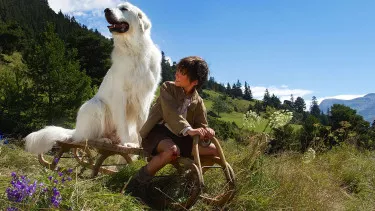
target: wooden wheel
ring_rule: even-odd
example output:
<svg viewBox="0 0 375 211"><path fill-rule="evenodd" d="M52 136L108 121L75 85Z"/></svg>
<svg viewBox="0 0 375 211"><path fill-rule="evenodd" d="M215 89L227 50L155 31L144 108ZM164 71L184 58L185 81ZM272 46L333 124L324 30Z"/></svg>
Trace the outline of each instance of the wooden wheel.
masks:
<svg viewBox="0 0 375 211"><path fill-rule="evenodd" d="M150 185L150 207L157 209L164 209L168 208L172 210L184 210L188 209L195 204L199 197L201 190L202 183L198 168L191 159L179 157L174 163L163 168L158 175L154 177Z"/></svg>
<svg viewBox="0 0 375 211"><path fill-rule="evenodd" d="M210 205L217 206L223 206L234 197L235 189L235 175L233 170L231 166L227 163L222 149L218 141L215 137L211 139L212 142L215 146L218 151L219 157L205 156L200 156L199 153L198 142L199 144L199 137L195 135L194 139L193 150L194 160L199 168L201 175L201 179L204 184L204 188L203 192L200 196L202 200L206 203Z"/></svg>
<svg viewBox="0 0 375 211"><path fill-rule="evenodd" d="M58 168L61 159L64 158L71 158L73 157L68 155L67 157L62 156L64 155L64 154L69 152L70 150L70 148L65 146L66 145L60 145L58 142L49 152L40 154L38 155L38 159L40 164L48 169L55 171L55 170L59 170L59 166Z"/></svg>
<svg viewBox="0 0 375 211"><path fill-rule="evenodd" d="M219 206L222 207L234 197L235 189L235 175L233 170L231 166L227 163L224 164L220 159L212 159L212 158L208 161L202 159L203 176L205 183L203 192L200 196L203 201L207 204L215 206ZM209 163L209 165L205 167L205 163ZM215 180L211 179L215 177Z"/></svg>
<svg viewBox="0 0 375 211"><path fill-rule="evenodd" d="M108 150L101 149L97 150L99 152L95 152L91 151L91 147L87 146L84 147L74 148L73 151L74 156L77 161L80 165L88 168L92 170L92 172L91 176L93 177L97 176L98 172L105 174L113 174L118 172L118 168L112 168L118 165L125 165L125 163L121 164L113 163L116 161L110 161L106 164L105 162L109 157L115 155L119 155L123 157L126 162L126 164L133 162L132 161L129 155L125 153L115 152ZM113 164L108 164L111 163Z"/></svg>
<svg viewBox="0 0 375 211"><path fill-rule="evenodd" d="M94 156L93 158L92 154L88 148L89 147L84 147L86 148L75 148L73 149L73 153L74 157L80 165L84 166L89 167L93 165L94 165Z"/></svg>

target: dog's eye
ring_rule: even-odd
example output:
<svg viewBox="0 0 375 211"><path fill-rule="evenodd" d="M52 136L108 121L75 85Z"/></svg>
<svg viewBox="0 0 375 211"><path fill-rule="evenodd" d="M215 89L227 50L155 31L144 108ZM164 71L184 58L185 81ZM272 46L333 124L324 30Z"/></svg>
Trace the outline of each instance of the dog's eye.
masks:
<svg viewBox="0 0 375 211"><path fill-rule="evenodd" d="M127 11L129 10L125 7L120 8L121 11Z"/></svg>

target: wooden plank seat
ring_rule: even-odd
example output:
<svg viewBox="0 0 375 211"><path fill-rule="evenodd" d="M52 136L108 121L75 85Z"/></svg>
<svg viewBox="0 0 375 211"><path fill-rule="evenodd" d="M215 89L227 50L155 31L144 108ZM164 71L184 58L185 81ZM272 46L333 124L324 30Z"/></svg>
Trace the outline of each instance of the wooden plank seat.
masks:
<svg viewBox="0 0 375 211"><path fill-rule="evenodd" d="M118 172L117 170L104 167L102 167L103 162L109 157L113 155L119 155L123 157L128 164L132 162L131 156L134 155L147 156L147 155L142 148L138 148L129 147L121 145L113 144L111 140L104 138L99 139L74 143L67 141L57 141L54 147L55 153L52 160L46 160L44 154L39 154L39 162L44 166L49 169L53 170L57 170L58 164L64 153L72 153L74 157L80 165L86 168L92 169L91 177L95 177L99 172L105 174L112 174ZM95 149L99 155L95 158L90 151L90 149Z"/></svg>

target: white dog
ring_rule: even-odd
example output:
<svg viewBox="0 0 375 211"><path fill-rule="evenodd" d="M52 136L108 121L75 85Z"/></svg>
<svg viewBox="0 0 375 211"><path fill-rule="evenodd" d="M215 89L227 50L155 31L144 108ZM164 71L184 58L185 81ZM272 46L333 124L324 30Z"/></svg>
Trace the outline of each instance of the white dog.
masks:
<svg viewBox="0 0 375 211"><path fill-rule="evenodd" d="M155 45L151 39L150 34L151 22L147 17L140 9L129 3L123 3L114 8L109 8L105 9L105 17L110 25L108 27L112 34L114 41L114 48L112 52L112 65L103 80L98 91L94 97L83 104L79 110L76 122L76 128L72 130L54 126L48 126L36 132L31 133L25 138L26 142L26 150L37 154L49 151L53 146L57 140L78 142L105 137L124 145L135 147L140 145L138 132L146 120L155 92L161 77L161 52Z"/></svg>

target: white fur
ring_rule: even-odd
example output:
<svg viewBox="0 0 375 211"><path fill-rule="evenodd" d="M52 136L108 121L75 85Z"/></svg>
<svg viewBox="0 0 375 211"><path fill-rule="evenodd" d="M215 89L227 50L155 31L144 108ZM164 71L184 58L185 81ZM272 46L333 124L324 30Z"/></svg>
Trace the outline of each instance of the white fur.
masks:
<svg viewBox="0 0 375 211"><path fill-rule="evenodd" d="M155 91L160 80L161 70L161 54L159 49L155 45L151 39L150 34L151 23L145 14L139 9L129 3L125 3L111 9L114 15L120 22L124 21L128 22L130 26L128 31L124 33L112 33L114 41L114 48L111 55L112 61L112 65L103 80L96 95L82 105L78 112L76 123L76 128L72 130L54 126L48 126L38 131L31 133L25 138L26 142L26 150L37 154L46 152L51 149L54 144L57 140L73 140L73 142L79 142L104 137L108 134L115 133L120 140L121 144L135 147L140 145L139 130L146 120L154 95ZM119 10L124 6L128 10Z"/></svg>

